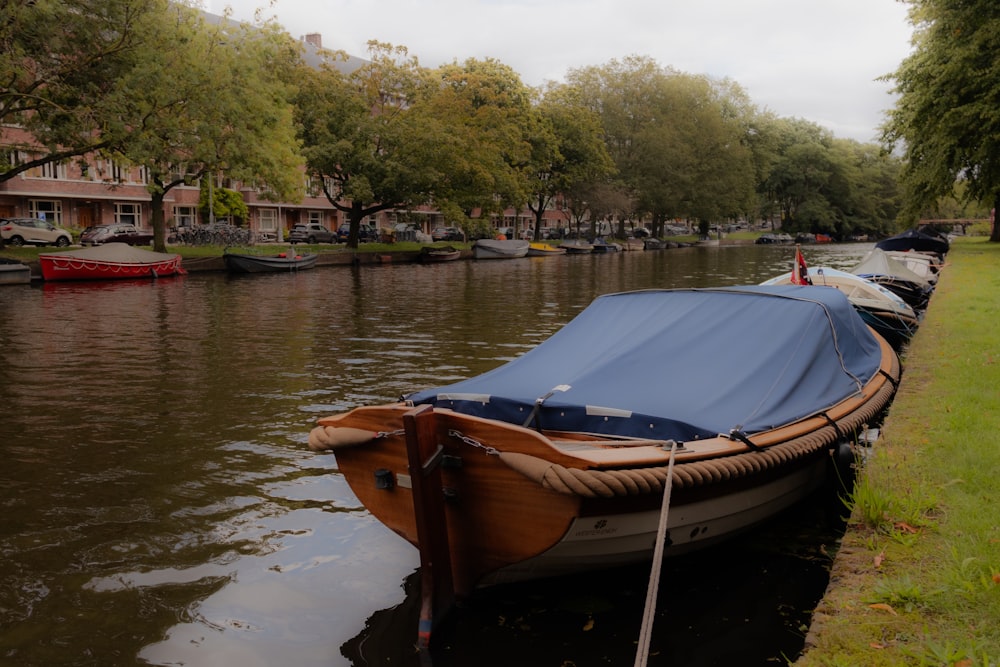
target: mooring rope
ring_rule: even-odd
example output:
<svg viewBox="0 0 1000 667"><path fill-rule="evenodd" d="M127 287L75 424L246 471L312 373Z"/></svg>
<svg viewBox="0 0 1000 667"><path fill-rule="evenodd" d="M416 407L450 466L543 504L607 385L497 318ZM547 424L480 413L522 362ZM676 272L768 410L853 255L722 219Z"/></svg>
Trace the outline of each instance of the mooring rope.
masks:
<svg viewBox="0 0 1000 667"><path fill-rule="evenodd" d="M655 615L657 597L667 530L674 463L677 446L677 442L671 441L670 457L668 466L667 479L662 501L650 578L647 588L647 592L635 663L635 667L644 667L647 663Z"/></svg>

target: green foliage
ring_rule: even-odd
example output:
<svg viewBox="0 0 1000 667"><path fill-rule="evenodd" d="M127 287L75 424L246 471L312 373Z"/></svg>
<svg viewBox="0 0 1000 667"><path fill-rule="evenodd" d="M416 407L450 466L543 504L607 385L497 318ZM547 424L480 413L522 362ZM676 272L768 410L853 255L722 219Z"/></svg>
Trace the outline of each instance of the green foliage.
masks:
<svg viewBox="0 0 1000 667"><path fill-rule="evenodd" d="M862 476L856 483L845 501L849 507L853 509L854 516L858 518L866 528L879 532L887 532L891 529L892 521L893 502L890 496L882 490L873 485L866 476Z"/></svg>
<svg viewBox="0 0 1000 667"><path fill-rule="evenodd" d="M568 72L567 83L536 90L525 85L510 67L494 59L471 59L427 70L403 47L371 41L367 64L347 74L329 64L313 69L302 63L299 44L272 21L249 25L232 22L210 23L187 2L144 0L11 0L0 7L0 79L10 83L0 91L0 122L24 124L44 145L36 160L12 166L0 159L0 181L42 163L94 151L147 170L157 247L162 247L163 199L172 188L215 172L253 187L260 199L295 202L301 198L305 180L348 217L354 231L364 218L387 209L432 204L465 228L509 207L529 207L539 220L560 196L569 226L616 218L620 229L641 217L651 219L655 235L675 217L710 223L741 217L780 216L791 231L827 232L839 237L887 232L902 206L895 184L900 161L867 145L837 140L816 125L759 111L736 82L679 72L640 55ZM989 168L970 175L969 196L976 196ZM4 136L5 151L28 150ZM974 44L981 50L992 43L977 32ZM920 6L946 5L948 0L921 0ZM919 75L916 66L900 73Z"/></svg>
<svg viewBox="0 0 1000 667"><path fill-rule="evenodd" d="M371 42L367 64L347 76L330 65L301 72L295 108L296 121L309 175L315 183L322 184L324 194L334 206L348 215L352 230L347 246L357 247L359 225L363 218L384 209L418 204L430 200L441 175L442 162L437 152L448 135L436 118L422 111L422 88L426 85L423 71L403 47Z"/></svg>
<svg viewBox="0 0 1000 667"><path fill-rule="evenodd" d="M6 0L0 6L0 113L0 126L15 124L29 131L36 141L22 144L5 138L5 150L21 149L33 157L16 165L0 159L0 183L30 168L84 154L107 146L129 129L121 111L131 92L125 83L129 73L145 59L145 41L148 35L148 17L167 8L167 0Z"/></svg>
<svg viewBox="0 0 1000 667"><path fill-rule="evenodd" d="M995 101L1000 88L1000 73L995 55L1000 48L1000 5L990 0L911 0L910 20L915 29L912 52L889 78L894 82L898 100L884 129L884 139L890 146L902 146L905 158L904 180L908 191L907 200L910 214L915 214L941 197L953 194L957 182L965 183L964 200L1000 201L1000 112Z"/></svg>
<svg viewBox="0 0 1000 667"><path fill-rule="evenodd" d="M204 214L205 220L209 219L208 212L211 208L211 216L216 219L231 218L244 222L249 216L249 209L241 194L233 190L217 186L210 188L209 183L210 178L205 178L201 181L198 207Z"/></svg>

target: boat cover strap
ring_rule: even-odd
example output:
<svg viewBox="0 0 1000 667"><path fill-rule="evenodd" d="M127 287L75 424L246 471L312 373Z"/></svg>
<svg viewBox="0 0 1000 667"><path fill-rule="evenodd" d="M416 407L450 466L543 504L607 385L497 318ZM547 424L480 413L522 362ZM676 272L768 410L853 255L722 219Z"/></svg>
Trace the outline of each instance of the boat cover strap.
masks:
<svg viewBox="0 0 1000 667"><path fill-rule="evenodd" d="M825 410L818 415L826 419L827 423L834 428L836 435L836 441L831 445L834 446L843 440L843 435L836 421L830 417Z"/></svg>
<svg viewBox="0 0 1000 667"><path fill-rule="evenodd" d="M741 431L737 428L732 428L729 433L730 438L740 441L752 450L759 452L764 450L754 443Z"/></svg>
<svg viewBox="0 0 1000 667"><path fill-rule="evenodd" d="M879 372L882 375L891 383L894 388L898 388L899 380L891 374L884 369L880 369Z"/></svg>

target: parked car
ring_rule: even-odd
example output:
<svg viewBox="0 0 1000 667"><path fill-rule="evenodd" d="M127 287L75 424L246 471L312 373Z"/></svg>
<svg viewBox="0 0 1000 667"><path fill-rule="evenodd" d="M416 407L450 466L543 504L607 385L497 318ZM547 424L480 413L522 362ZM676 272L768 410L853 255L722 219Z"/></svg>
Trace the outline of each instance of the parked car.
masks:
<svg viewBox="0 0 1000 667"><path fill-rule="evenodd" d="M288 241L293 244L303 242L311 244L322 243L334 243L338 242L338 234L324 226L318 223L307 223L305 224L295 224L289 233Z"/></svg>
<svg viewBox="0 0 1000 667"><path fill-rule="evenodd" d="M362 223L359 228L359 242L374 242L379 240L379 232L372 224ZM337 233L339 242L345 242L348 240L350 231L350 223L345 223L340 226Z"/></svg>
<svg viewBox="0 0 1000 667"><path fill-rule="evenodd" d="M58 227L44 220L32 218L2 218L0 222L0 235L5 243L12 246L35 245L54 245L58 247L66 247L72 243L72 235L66 230Z"/></svg>
<svg viewBox="0 0 1000 667"><path fill-rule="evenodd" d="M454 227L439 227L432 230L431 236L433 241L464 241L464 235L460 228Z"/></svg>
<svg viewBox="0 0 1000 667"><path fill-rule="evenodd" d="M133 224L125 223L112 223L114 224L99 225L87 228L81 236L80 243L85 246L94 246L112 242L125 243L132 245L150 245L153 241L153 233L141 231Z"/></svg>

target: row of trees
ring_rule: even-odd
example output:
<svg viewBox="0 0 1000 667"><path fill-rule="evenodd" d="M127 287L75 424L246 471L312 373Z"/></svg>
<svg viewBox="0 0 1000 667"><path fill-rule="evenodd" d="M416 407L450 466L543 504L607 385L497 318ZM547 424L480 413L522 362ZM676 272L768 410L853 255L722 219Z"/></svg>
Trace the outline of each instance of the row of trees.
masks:
<svg viewBox="0 0 1000 667"><path fill-rule="evenodd" d="M200 11L169 0L12 0L0 7L0 123L23 125L40 145L5 145L7 151L36 157L0 163L0 182L41 163L98 153L147 168L157 248L164 248L163 197L172 188L218 172L250 184L275 201L298 201L308 178L351 223L350 245L356 246L360 220L379 211L431 203L470 232L504 208L530 209L538 219L559 195L572 222L614 220L622 226L644 219L659 233L666 222L680 218L697 221L705 231L710 223L739 218L780 220L784 230L828 233L837 237L889 232L903 207L899 179L904 162L876 146L837 138L816 124L759 110L735 82L679 72L639 56L569 71L565 81L536 89L525 85L510 67L489 58L425 69L404 47L371 42L366 64L348 73L332 62L313 68L303 62L299 44L272 21L212 23Z"/></svg>

